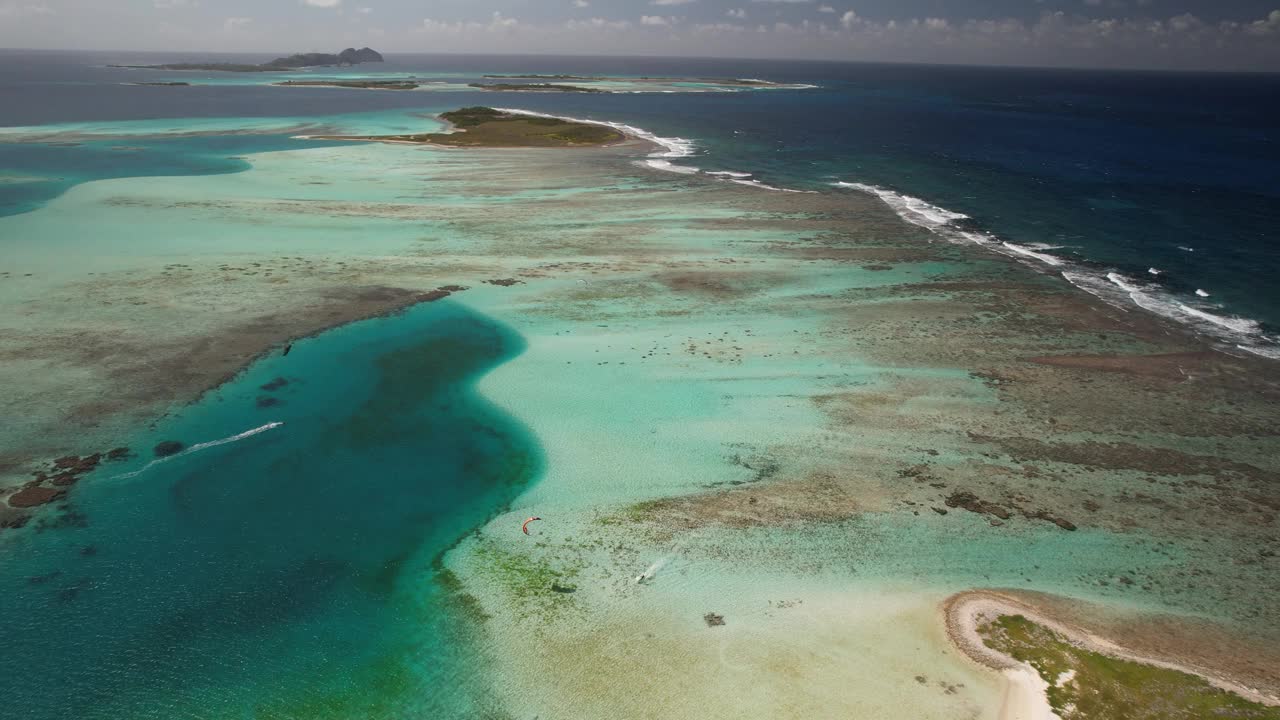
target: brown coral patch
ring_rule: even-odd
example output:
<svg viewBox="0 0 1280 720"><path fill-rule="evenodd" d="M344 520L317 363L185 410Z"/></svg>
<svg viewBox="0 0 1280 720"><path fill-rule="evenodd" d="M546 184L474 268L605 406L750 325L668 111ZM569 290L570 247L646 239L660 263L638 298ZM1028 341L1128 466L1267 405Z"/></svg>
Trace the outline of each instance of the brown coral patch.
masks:
<svg viewBox="0 0 1280 720"><path fill-rule="evenodd" d="M1059 355L1030 357L1025 360L1037 364L1065 368L1112 372L1177 381L1185 380L1194 372L1204 367L1206 363L1216 358L1219 354L1208 351L1194 351L1190 352L1138 355Z"/></svg>
<svg viewBox="0 0 1280 720"><path fill-rule="evenodd" d="M10 506L16 508L28 508L43 505L58 499L66 494L64 490L32 484L27 486L16 492L9 497Z"/></svg>
<svg viewBox="0 0 1280 720"><path fill-rule="evenodd" d="M670 529L695 529L714 525L736 528L764 527L799 522L836 522L848 519L868 510L868 504L857 498L847 485L833 475L821 474L798 480L787 480L748 485L707 493L648 501L632 506L630 514L634 519L657 524Z"/></svg>

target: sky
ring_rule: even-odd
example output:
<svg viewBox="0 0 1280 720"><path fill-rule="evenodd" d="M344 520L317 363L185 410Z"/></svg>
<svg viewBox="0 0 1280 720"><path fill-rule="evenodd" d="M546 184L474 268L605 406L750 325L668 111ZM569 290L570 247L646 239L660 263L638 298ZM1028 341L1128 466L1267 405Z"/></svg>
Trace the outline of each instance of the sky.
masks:
<svg viewBox="0 0 1280 720"><path fill-rule="evenodd" d="M1280 0L0 0L0 48L29 48L236 52L261 52L267 56L310 51L335 52L347 46L370 46L385 53L507 53L702 56L937 63L1280 71Z"/></svg>

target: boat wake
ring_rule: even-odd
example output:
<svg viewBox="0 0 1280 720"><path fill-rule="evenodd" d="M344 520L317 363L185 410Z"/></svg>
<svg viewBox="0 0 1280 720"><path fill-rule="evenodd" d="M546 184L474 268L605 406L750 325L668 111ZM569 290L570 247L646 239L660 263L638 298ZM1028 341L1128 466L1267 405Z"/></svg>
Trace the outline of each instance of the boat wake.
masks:
<svg viewBox="0 0 1280 720"><path fill-rule="evenodd" d="M155 459L149 462L140 469L114 476L109 479L126 479L138 476L156 465L214 447L237 442L284 425L284 422L273 422L224 438L195 444L175 454Z"/></svg>

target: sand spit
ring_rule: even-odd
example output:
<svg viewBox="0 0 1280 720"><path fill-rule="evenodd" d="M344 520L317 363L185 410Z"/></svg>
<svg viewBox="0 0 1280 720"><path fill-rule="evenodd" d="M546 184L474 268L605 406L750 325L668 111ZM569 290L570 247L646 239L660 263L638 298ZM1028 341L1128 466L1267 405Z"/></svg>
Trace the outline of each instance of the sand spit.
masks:
<svg viewBox="0 0 1280 720"><path fill-rule="evenodd" d="M987 646L979 635L978 628L982 623L1004 615L1020 615L1057 633L1073 644L1093 652L1202 677L1214 686L1252 701L1273 706L1280 706L1280 697L1264 692L1203 668L1161 658L1138 654L1080 626L1064 622L1045 613L1043 609L1016 594L993 590L978 590L959 593L950 597L941 606L949 637L970 659L1005 674L1011 682L1010 699L1017 712L1001 717L1046 719L1055 717L1043 692L1047 685L1032 668ZM1041 707L1030 699L1035 684L1032 679L1042 684L1037 691L1042 702ZM1006 708L1014 712L1007 700Z"/></svg>

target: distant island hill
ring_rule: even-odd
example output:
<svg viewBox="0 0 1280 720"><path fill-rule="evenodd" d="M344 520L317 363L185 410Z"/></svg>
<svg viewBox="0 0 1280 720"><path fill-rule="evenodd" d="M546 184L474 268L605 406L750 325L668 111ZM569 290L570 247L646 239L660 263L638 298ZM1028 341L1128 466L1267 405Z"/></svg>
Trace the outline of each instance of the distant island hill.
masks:
<svg viewBox="0 0 1280 720"><path fill-rule="evenodd" d="M383 57L379 52L367 47L358 49L348 48L336 54L322 53L306 53L277 58L269 62L261 64L215 63L177 63L150 65L109 65L118 68L196 71L252 72L273 72L288 71L307 67L357 65L362 63L385 62Z"/></svg>

